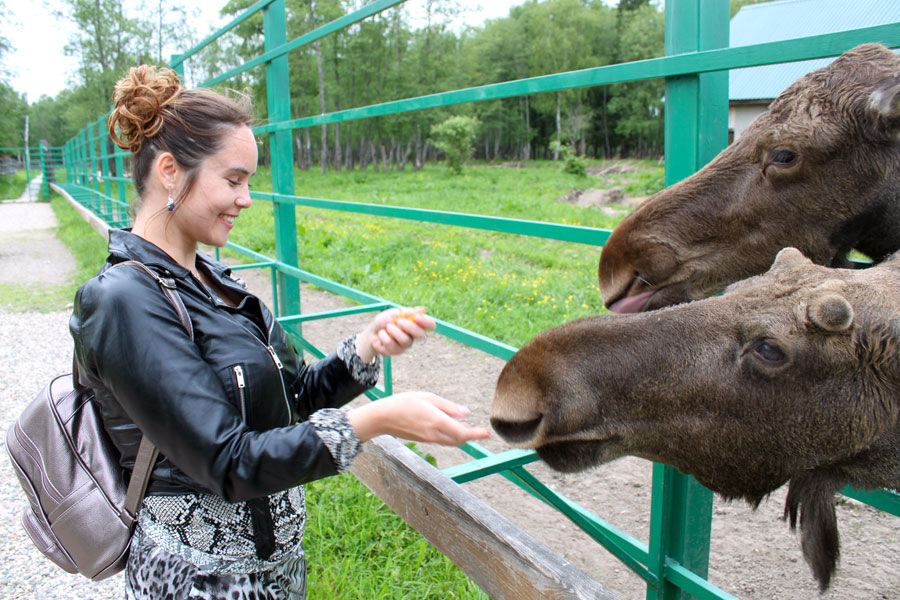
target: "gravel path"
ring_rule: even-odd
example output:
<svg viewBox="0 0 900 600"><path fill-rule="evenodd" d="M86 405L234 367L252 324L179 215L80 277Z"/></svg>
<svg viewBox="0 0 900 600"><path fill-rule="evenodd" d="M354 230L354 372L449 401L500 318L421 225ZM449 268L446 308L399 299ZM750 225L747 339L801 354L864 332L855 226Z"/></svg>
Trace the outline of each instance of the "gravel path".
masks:
<svg viewBox="0 0 900 600"><path fill-rule="evenodd" d="M6 432L24 406L54 375L72 370L72 343L68 331L69 310L48 313L6 312L0 311L0 390L0 444L3 448L0 464L0 598L7 600L19 599L50 600L84 600L117 598L122 596L121 574L97 584L79 575L69 575L45 558L28 539L19 521L21 513L27 504L5 451ZM0 204L0 283L43 284L57 285L70 276L74 261L66 248L54 236L55 219L48 203L4 202Z"/></svg>

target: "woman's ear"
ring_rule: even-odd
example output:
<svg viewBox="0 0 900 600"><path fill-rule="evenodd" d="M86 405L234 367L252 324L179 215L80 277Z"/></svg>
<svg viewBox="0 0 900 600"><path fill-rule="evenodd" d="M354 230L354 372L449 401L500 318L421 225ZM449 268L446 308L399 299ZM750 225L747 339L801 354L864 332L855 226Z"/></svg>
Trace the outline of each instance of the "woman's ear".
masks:
<svg viewBox="0 0 900 600"><path fill-rule="evenodd" d="M154 174L158 182L162 188L168 190L170 185L175 183L178 170L178 166L173 156L170 152L162 152L155 158L154 169Z"/></svg>

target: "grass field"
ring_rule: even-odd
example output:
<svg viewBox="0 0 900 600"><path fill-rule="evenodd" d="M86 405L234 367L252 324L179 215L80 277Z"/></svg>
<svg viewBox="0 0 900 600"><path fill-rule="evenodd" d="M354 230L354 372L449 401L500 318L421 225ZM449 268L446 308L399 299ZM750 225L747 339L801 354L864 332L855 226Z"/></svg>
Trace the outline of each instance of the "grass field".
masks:
<svg viewBox="0 0 900 600"><path fill-rule="evenodd" d="M602 312L596 276L599 247L404 220L297 207L299 265L303 269L403 305L425 305L433 316L518 347L539 332L579 317ZM536 162L523 169L491 166L468 167L463 176L455 177L440 165L392 173L353 172L343 173L295 172L295 194L299 196L497 216L612 229L627 209L605 211L595 207L579 207L556 200L572 190L617 184L638 186L638 196L653 192L655 185L661 185L662 167L653 162L628 161L637 174L606 177L579 177L563 173L556 164ZM233 242L270 256L275 256L272 209L268 201L255 200L252 208L243 212L231 236ZM252 179L253 190L271 191L270 175L264 168Z"/></svg>

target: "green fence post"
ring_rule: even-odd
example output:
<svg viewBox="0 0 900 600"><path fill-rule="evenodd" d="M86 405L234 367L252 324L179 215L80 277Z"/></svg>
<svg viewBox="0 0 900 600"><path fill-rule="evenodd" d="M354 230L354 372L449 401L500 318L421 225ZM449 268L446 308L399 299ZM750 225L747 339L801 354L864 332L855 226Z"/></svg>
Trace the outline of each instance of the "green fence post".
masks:
<svg viewBox="0 0 900 600"><path fill-rule="evenodd" d="M107 141L108 137L106 130L106 120L102 114L97 120L98 136L97 136L99 155L98 153L99 163L98 177L103 179L103 186L106 197L101 200L106 208L108 222L114 221L115 217L112 204L109 199L112 191L112 183L109 178L110 172L108 165L109 156L108 155L109 145Z"/></svg>
<svg viewBox="0 0 900 600"><path fill-rule="evenodd" d="M40 197L44 199L49 198L49 190L47 174L46 159L44 146L41 142L39 146L41 166L42 179Z"/></svg>
<svg viewBox="0 0 900 600"><path fill-rule="evenodd" d="M70 168L71 162L71 147L72 141L70 138L64 145L61 150L61 154L62 164L66 174L66 183L72 183L72 176Z"/></svg>
<svg viewBox="0 0 900 600"><path fill-rule="evenodd" d="M171 55L170 60L170 66L177 74L183 86L185 85L185 79L184 66L183 62L182 55L177 53Z"/></svg>
<svg viewBox="0 0 900 600"><path fill-rule="evenodd" d="M287 54L266 62L266 76L268 121L272 123L290 119L290 84ZM294 195L292 130L272 132L269 137L273 192L277 194ZM298 267L296 209L293 204L277 202L273 205L275 225L276 252L277 260L293 267ZM263 21L266 53L287 42L285 0L276 0L263 9ZM280 271L278 275L279 306L284 315L300 314L299 280Z"/></svg>
<svg viewBox="0 0 900 600"><path fill-rule="evenodd" d="M99 215L105 222L108 218L108 215L106 215L98 201L100 190L98 179L96 175L98 170L97 165L96 138L93 133L93 128L95 124L90 122L85 126L87 145L87 156L88 182L90 182L90 187L94 192L91 196L90 202L92 211Z"/></svg>
<svg viewBox="0 0 900 600"><path fill-rule="evenodd" d="M124 179L125 173L123 155L124 151L116 147L114 152L115 168L118 177L117 184L117 192L118 200L127 206L127 194L126 183ZM123 227L127 226L127 213L121 207L117 207L115 217L117 227Z"/></svg>
<svg viewBox="0 0 900 600"><path fill-rule="evenodd" d="M72 158L72 168L73 182L77 185L81 185L81 164L80 141L81 132L79 131L73 138L70 151Z"/></svg>
<svg viewBox="0 0 900 600"><path fill-rule="evenodd" d="M653 490L651 510L650 553L650 570L660 578L658 586L648 586L647 600L681 600L691 597L667 580L667 560L674 560L705 579L708 575L712 506L712 493L693 478L682 474L671 466L655 464L653 468ZM728 72L670 77L666 79L665 148L665 183L670 185L694 173L727 145L727 102ZM669 0L665 6L665 54L670 55L728 46L729 4L726 0Z"/></svg>

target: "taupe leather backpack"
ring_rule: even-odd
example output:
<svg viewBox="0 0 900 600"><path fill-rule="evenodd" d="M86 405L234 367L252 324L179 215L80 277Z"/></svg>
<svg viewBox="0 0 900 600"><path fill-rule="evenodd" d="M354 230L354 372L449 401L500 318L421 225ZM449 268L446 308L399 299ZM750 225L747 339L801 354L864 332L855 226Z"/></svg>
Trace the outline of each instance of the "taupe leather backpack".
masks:
<svg viewBox="0 0 900 600"><path fill-rule="evenodd" d="M158 451L146 437L142 438L129 484L125 486L118 453L104 429L99 408L94 401L94 391L79 385L75 366L73 373L57 376L32 401L7 432L6 443L8 453L29 503L22 515L22 523L28 535L41 552L69 573L80 573L93 580L102 580L117 573L125 567L135 523ZM183 325L193 340L193 331L190 318L172 280L160 277L144 265L134 261L125 261L110 267L130 266L145 272L155 279L176 310Z"/></svg>

